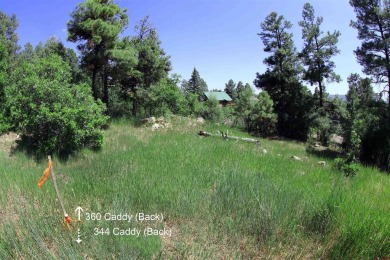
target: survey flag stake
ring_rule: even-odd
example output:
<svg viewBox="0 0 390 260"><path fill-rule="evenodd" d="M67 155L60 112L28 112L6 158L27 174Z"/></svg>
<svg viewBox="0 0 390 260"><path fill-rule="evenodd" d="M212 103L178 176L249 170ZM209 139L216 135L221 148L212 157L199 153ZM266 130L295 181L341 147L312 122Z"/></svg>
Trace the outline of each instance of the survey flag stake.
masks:
<svg viewBox="0 0 390 260"><path fill-rule="evenodd" d="M53 166L50 154L48 157L48 166L45 170L42 177L40 179L38 183L38 185L41 189L42 187L44 182L48 179L49 175L51 175L54 187L55 187L56 194L61 207L64 215L64 222L70 230L70 226L72 221L68 214L66 212L62 199L60 195L59 190L57 186L55 174L53 170Z"/></svg>

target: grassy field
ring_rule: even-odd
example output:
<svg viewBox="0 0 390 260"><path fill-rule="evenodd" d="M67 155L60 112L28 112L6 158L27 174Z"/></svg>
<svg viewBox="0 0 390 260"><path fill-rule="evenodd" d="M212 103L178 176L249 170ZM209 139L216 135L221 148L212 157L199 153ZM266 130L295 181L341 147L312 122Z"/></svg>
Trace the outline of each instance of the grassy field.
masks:
<svg viewBox="0 0 390 260"><path fill-rule="evenodd" d="M210 124L203 126L189 125L189 121L178 118L172 121L173 129L160 129L156 131L143 127L136 127L125 121L115 121L105 133L105 144L103 150L98 152L85 151L65 162L53 159L58 184L66 208L73 220L77 219L75 208L80 205L84 210L80 222L74 222L70 231L62 223L63 217L52 182L48 180L40 190L36 184L48 162L37 162L21 153L10 154L8 150L10 143L0 143L0 259L241 259L373 259L390 255L390 176L371 168L360 167L358 174L351 178L346 178L340 173L333 170L331 159L321 158L307 153L304 144L287 141L261 140L261 146L250 143L223 140L219 138L197 136L197 131L202 129L214 132L224 127ZM163 221L136 222L96 220L87 220L87 214L124 213L134 213L163 214ZM113 234L113 230L137 229L142 230L147 227L170 230L172 235L140 236L122 236ZM101 228L111 233L95 235L96 228ZM231 134L245 136L237 130L229 130ZM301 157L303 161L291 160L292 155ZM319 160L326 160L326 166L317 165ZM79 228L82 242L76 243Z"/></svg>

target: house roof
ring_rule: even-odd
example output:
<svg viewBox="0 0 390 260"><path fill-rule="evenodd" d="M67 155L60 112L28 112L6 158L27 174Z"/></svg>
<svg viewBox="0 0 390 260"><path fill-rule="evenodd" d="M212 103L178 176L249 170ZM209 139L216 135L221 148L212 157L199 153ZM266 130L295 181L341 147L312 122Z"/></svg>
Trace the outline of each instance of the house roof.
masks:
<svg viewBox="0 0 390 260"><path fill-rule="evenodd" d="M222 100L228 101L232 101L231 97L225 92L204 92L204 93L208 100L209 99L212 97L216 98L219 101L224 101Z"/></svg>

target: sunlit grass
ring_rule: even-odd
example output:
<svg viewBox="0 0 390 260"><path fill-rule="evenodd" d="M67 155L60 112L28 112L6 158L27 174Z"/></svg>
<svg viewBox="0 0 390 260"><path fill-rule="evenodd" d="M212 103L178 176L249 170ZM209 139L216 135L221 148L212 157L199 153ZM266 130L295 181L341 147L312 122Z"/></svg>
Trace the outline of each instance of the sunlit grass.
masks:
<svg viewBox="0 0 390 260"><path fill-rule="evenodd" d="M362 167L354 178L346 178L332 169L330 160L316 157L306 153L304 144L286 141L261 140L261 146L243 142L229 141L219 138L198 136L197 132L202 129L212 132L228 130L225 126L212 125L201 126L180 118L174 118L173 129L160 129L156 131L143 127L137 128L124 121L114 122L105 133L105 145L101 152L85 151L66 162L60 162L54 158L54 170L57 174L57 181L68 213L75 219L74 209L79 205L87 212L135 213L139 212L162 213L165 219L164 223L151 223L157 227L165 226L172 229L172 237L94 236L94 227L142 227L142 223L102 222L85 221L74 223L71 232L62 224L62 213L51 181L46 182L42 190L38 188L37 182L46 166L45 162L36 163L33 159L19 153L9 157L7 152L0 151L1 196L0 201L0 259L16 258L63 259L90 258L94 259L165 258L296 258L371 259L390 255L390 222L388 216L390 209L390 177L373 169ZM77 227L81 229L83 242L79 245L74 241L77 237ZM228 129L230 135L247 136L237 130ZM291 155L300 156L303 161L293 161ZM318 165L319 160L326 160L327 166ZM262 154L263 147L268 151Z"/></svg>

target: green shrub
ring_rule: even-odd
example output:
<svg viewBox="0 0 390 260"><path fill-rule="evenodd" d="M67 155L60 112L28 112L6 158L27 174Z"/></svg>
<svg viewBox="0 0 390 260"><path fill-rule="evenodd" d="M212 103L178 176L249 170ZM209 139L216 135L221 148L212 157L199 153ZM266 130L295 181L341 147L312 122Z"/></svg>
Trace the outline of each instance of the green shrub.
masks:
<svg viewBox="0 0 390 260"><path fill-rule="evenodd" d="M361 160L367 163L374 164L384 170L390 171L390 126L389 119L385 120L377 125L371 125L366 133L362 138L362 143Z"/></svg>
<svg viewBox="0 0 390 260"><path fill-rule="evenodd" d="M333 165L336 170L341 171L344 175L346 177L351 177L355 176L359 169L357 164L355 163L350 162L347 160L346 160L340 158L336 158L334 161L334 165Z"/></svg>
<svg viewBox="0 0 390 260"><path fill-rule="evenodd" d="M205 104L203 111L202 110L201 116L206 119L217 122L220 121L222 121L224 116L224 112L223 109L216 98L212 97L203 103Z"/></svg>
<svg viewBox="0 0 390 260"><path fill-rule="evenodd" d="M79 85L70 85L71 75L69 66L57 55L53 55L46 58L37 58L29 62L23 62L16 70L11 79L11 84L6 90L7 103L10 114L10 120L15 129L21 133L22 143L26 144L36 156L54 153L61 155L68 154L83 147L99 148L102 144L102 134L99 129L107 122L107 117L103 115L105 108L101 102L95 102L92 97L90 88L87 84Z"/></svg>

